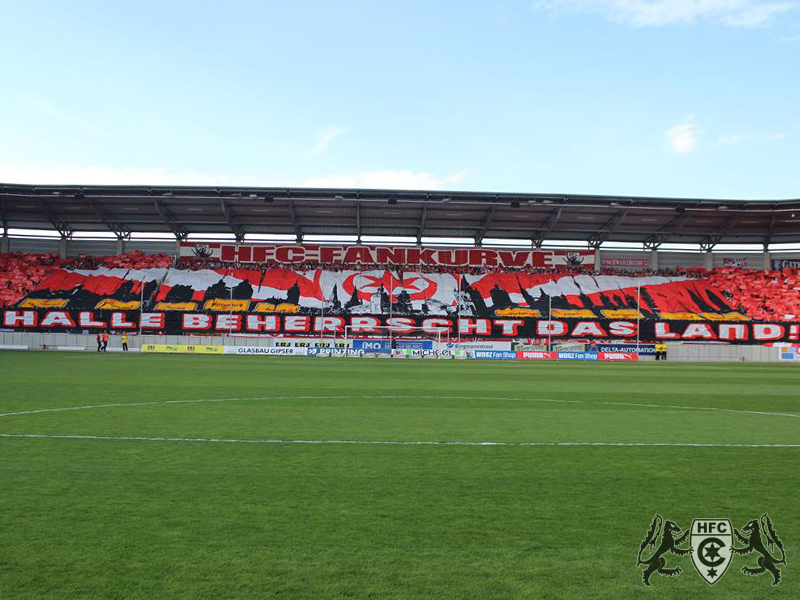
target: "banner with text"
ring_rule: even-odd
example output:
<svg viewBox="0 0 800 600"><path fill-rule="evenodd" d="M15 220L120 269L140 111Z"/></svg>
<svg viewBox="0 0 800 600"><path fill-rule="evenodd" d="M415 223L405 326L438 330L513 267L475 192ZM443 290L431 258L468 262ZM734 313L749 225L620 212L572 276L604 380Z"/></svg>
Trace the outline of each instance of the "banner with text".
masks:
<svg viewBox="0 0 800 600"><path fill-rule="evenodd" d="M590 319L485 318L367 315L324 316L251 313L103 311L82 311L35 309L13 309L2 311L2 328L16 331L69 332L94 332L106 330L172 334L219 334L230 333L341 336L357 337L362 336L385 337L388 326L396 336L415 337L418 328L447 342L459 337L495 339L544 338L551 340L636 340L645 341L718 341L735 343L800 342L800 323L733 322L680 320Z"/></svg>
<svg viewBox="0 0 800 600"><path fill-rule="evenodd" d="M358 245L247 245L237 244L180 242L180 256L214 259L227 262L254 263L264 263L275 262L289 265L310 262L345 265L413 266L417 265L491 267L552 267L566 265L574 267L583 265L590 266L594 265L594 252L586 250L507 250L480 248L398 247Z"/></svg>

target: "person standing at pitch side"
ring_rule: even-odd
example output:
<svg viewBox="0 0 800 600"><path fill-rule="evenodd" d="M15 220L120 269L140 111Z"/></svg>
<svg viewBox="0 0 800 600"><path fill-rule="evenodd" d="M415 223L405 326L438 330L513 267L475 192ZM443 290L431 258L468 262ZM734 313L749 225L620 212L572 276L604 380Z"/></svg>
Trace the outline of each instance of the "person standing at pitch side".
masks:
<svg viewBox="0 0 800 600"><path fill-rule="evenodd" d="M123 333L121 338L122 346L123 351L126 352L128 351L128 337L127 333Z"/></svg>
<svg viewBox="0 0 800 600"><path fill-rule="evenodd" d="M102 351L105 352L107 351L107 347L109 339L109 335L107 331L104 331L102 337Z"/></svg>
<svg viewBox="0 0 800 600"><path fill-rule="evenodd" d="M97 352L100 352L102 348L102 340L101 335L102 334L98 333L96 334Z"/></svg>

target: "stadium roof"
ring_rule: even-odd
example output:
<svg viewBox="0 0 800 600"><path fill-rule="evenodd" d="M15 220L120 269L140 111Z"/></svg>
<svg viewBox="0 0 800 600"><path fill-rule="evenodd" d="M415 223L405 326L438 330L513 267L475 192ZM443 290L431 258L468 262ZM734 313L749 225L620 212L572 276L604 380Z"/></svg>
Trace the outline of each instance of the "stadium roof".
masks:
<svg viewBox="0 0 800 600"><path fill-rule="evenodd" d="M531 240L536 246L547 240L583 241L595 246L604 242L635 242L652 248L664 243L692 243L708 249L719 243L751 244L800 242L800 199L767 201L653 198L648 197L353 189L137 186L52 186L0 184L0 219L3 228L51 229L67 237L79 231L109 230L123 239L132 232L170 233L181 239L192 233L233 233L241 240L245 234L327 235L437 237L496 238Z"/></svg>

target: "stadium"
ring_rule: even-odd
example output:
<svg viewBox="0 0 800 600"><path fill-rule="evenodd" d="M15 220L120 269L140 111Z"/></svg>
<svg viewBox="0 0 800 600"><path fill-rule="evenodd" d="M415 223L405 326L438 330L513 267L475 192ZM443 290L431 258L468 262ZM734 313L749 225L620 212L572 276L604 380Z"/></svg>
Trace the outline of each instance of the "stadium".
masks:
<svg viewBox="0 0 800 600"><path fill-rule="evenodd" d="M644 589L664 598L795 598L800 519L796 509L800 324L800 201L719 200L351 189L47 186L1 184L0 278L2 399L0 413L0 596L12 598L355 598L640 598ZM784 557L780 567L723 551L730 575L679 575L693 564L674 553L651 569L641 558L662 518L687 531L697 518L726 517L738 530L768 512L764 527Z"/></svg>

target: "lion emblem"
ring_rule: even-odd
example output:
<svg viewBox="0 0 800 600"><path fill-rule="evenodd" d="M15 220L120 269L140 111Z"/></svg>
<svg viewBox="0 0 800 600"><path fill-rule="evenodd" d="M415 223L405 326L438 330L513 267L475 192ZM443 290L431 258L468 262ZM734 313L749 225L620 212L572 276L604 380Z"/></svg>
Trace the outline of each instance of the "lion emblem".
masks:
<svg viewBox="0 0 800 600"><path fill-rule="evenodd" d="M641 544L637 559L637 566L647 565L642 574L642 580L645 586L651 587L650 578L653 573L671 577L679 575L682 571L681 567L667 568L665 554L669 553L679 556L689 555L692 549L682 549L678 547L686 542L690 534L690 530L683 531L671 520L664 521L660 514L656 514L645 538ZM645 549L651 553L649 558L642 560ZM653 551L660 535L661 537L658 548Z"/></svg>
<svg viewBox="0 0 800 600"><path fill-rule="evenodd" d="M731 547L731 551L737 555L743 556L755 552L759 552L758 567L743 566L741 570L747 576L757 576L769 571L773 576L773 586L777 586L781 579L781 571L776 565L786 565L786 558L782 542L778 537L768 513L764 513L759 520L751 519L740 531L734 528L735 539L746 546L742 548ZM780 552L780 559L774 557L771 552L777 547ZM765 545L762 536L766 539L769 551Z"/></svg>
<svg viewBox="0 0 800 600"><path fill-rule="evenodd" d="M199 258L208 258L212 256L212 252L208 245L204 244L197 244L192 251L195 256Z"/></svg>
<svg viewBox="0 0 800 600"><path fill-rule="evenodd" d="M578 253L570 252L566 254L565 261L568 266L573 267L577 267L581 266L584 262L584 257Z"/></svg>

